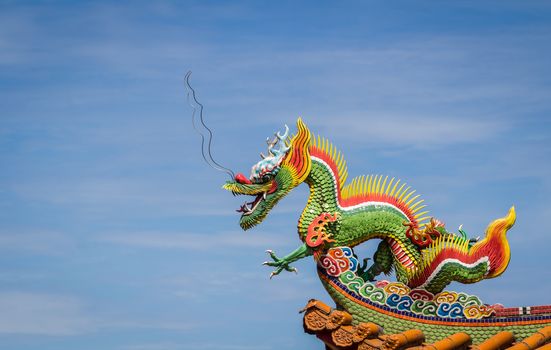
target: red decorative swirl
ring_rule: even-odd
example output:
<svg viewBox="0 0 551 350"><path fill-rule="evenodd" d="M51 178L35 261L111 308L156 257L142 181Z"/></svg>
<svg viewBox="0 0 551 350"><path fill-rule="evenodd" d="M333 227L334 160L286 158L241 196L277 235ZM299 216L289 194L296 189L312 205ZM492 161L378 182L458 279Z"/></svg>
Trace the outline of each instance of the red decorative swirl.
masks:
<svg viewBox="0 0 551 350"><path fill-rule="evenodd" d="M414 300L430 301L434 299L434 295L431 293L423 289L413 289L409 294L410 297Z"/></svg>
<svg viewBox="0 0 551 350"><path fill-rule="evenodd" d="M304 242L311 248L316 248L327 242L335 242L325 230L327 224L331 222L335 222L338 218L338 212L333 215L326 213L322 213L314 219L308 228L308 232Z"/></svg>
<svg viewBox="0 0 551 350"><path fill-rule="evenodd" d="M325 268L328 274L332 276L339 276L342 271L339 267L338 263L335 259L328 255L324 255L320 260L320 265L324 268Z"/></svg>

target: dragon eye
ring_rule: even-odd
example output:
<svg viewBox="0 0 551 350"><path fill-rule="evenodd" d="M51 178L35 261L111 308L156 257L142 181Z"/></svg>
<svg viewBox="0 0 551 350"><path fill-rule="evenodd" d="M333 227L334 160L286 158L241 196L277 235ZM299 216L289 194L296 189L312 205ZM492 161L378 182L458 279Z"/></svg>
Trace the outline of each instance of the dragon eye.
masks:
<svg viewBox="0 0 551 350"><path fill-rule="evenodd" d="M266 174L260 174L256 176L254 176L252 180L253 180L254 183L264 183L270 181L273 177L273 175L268 173L264 173Z"/></svg>

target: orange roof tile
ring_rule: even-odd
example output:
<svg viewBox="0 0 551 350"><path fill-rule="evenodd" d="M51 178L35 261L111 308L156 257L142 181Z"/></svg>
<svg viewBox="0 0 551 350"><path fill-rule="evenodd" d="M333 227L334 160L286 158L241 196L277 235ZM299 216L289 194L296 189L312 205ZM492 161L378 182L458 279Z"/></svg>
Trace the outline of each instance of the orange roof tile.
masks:
<svg viewBox="0 0 551 350"><path fill-rule="evenodd" d="M529 350L536 349L547 343L551 340L551 326L549 326L544 328L532 335L522 341L517 343L508 349L511 350Z"/></svg>
<svg viewBox="0 0 551 350"><path fill-rule="evenodd" d="M425 336L421 330L411 329L402 333L392 334L384 334L382 328L374 323L360 323L352 326L352 316L343 310L335 310L320 301L310 300L306 307L302 310L305 314L303 319L304 331L315 335L326 344L326 349L337 350L465 350L551 350L551 326L543 328L525 339L516 341L512 332L504 331L490 337L479 344L473 345L470 335L463 333L457 333L433 343L425 343Z"/></svg>
<svg viewBox="0 0 551 350"><path fill-rule="evenodd" d="M472 350L502 350L510 346L514 341L514 337L513 333L507 331L503 331L489 338L483 342L477 345L472 346Z"/></svg>

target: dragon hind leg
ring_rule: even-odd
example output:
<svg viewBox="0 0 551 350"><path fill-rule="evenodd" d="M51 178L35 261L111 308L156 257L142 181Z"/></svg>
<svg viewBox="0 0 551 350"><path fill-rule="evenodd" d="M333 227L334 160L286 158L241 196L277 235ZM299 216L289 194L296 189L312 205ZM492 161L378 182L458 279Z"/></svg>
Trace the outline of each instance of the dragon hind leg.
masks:
<svg viewBox="0 0 551 350"><path fill-rule="evenodd" d="M360 269L359 268L358 275L366 281L374 281L377 276L382 273L387 274L391 272L392 268L393 259L392 252L388 243L383 240L379 244L375 253L373 257L373 263L368 269L366 265Z"/></svg>

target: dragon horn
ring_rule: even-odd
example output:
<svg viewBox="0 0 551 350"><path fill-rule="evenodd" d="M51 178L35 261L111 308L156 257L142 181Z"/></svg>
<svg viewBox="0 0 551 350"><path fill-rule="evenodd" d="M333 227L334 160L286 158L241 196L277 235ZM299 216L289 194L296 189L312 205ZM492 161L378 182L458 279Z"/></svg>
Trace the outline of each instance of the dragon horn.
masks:
<svg viewBox="0 0 551 350"><path fill-rule="evenodd" d="M279 135L281 134L278 132L276 132L276 136L280 141L284 141L288 136L289 129L287 125L285 124L284 123L285 129L285 131L283 135Z"/></svg>
<svg viewBox="0 0 551 350"><path fill-rule="evenodd" d="M279 132L276 133L276 137L280 140L278 141L284 141L280 144L280 148L279 152L280 154L285 153L291 148L287 146L286 145L286 141L288 137L289 129L287 125L285 123L285 131L282 136Z"/></svg>
<svg viewBox="0 0 551 350"><path fill-rule="evenodd" d="M274 146L278 143L278 139L274 137L274 138L270 140L270 139L268 136L266 139L266 142L268 146L268 153L270 156L274 156L273 149Z"/></svg>
<svg viewBox="0 0 551 350"><path fill-rule="evenodd" d="M311 160L309 151L309 147L311 138L311 134L308 128L303 122L301 118L297 118L297 133L292 138L290 142L290 150L281 165L288 168L291 172L293 180L295 186L303 182L309 174L311 169Z"/></svg>
<svg viewBox="0 0 551 350"><path fill-rule="evenodd" d="M267 140L269 154L273 156L278 156L285 153L289 150L289 147L286 147L285 142L288 136L289 129L287 125L285 123L285 131L282 136L279 132L274 133L274 137L271 141ZM274 148L280 141L284 141L280 145L279 149L274 149Z"/></svg>

